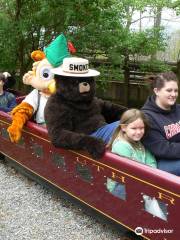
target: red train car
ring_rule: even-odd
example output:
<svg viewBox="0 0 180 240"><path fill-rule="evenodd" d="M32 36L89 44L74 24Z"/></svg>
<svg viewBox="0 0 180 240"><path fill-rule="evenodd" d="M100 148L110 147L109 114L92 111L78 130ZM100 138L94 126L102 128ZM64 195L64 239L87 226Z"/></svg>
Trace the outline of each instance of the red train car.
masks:
<svg viewBox="0 0 180 240"><path fill-rule="evenodd" d="M175 240L179 239L180 233L178 226L180 207L180 178L171 174L150 167L126 158L121 157L106 151L104 157L98 161L91 158L86 152L67 150L60 148L56 148L50 143L46 129L41 127L34 123L29 121L23 131L22 140L17 144L11 143L7 132L7 128L11 122L11 118L7 113L0 112L0 152L14 162L29 172L29 174L34 174L40 178L58 188L118 223L146 239L157 240Z"/></svg>

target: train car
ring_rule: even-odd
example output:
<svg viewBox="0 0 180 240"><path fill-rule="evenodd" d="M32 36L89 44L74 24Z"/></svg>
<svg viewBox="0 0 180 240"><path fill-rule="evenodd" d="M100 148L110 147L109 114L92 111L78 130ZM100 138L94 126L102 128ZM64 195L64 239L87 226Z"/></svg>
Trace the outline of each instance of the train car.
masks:
<svg viewBox="0 0 180 240"><path fill-rule="evenodd" d="M27 171L30 175L34 175L51 185L63 191L86 205L118 223L145 239L154 240L175 240L179 239L180 231L178 227L178 223L180 208L180 178L176 176L160 170L155 169L127 158L121 157L111 153L107 150L102 158L98 160L92 159L85 151L78 151L66 150L62 148L55 148L50 142L46 128L40 127L36 123L29 121L24 128L21 141L17 144L11 142L7 132L7 128L11 122L11 118L9 114L0 111L0 152L14 163Z"/></svg>

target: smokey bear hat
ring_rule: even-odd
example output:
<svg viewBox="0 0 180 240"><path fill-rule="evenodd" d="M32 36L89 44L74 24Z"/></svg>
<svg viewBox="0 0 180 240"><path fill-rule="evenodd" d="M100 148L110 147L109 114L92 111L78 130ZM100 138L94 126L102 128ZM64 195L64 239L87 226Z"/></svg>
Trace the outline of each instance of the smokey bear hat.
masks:
<svg viewBox="0 0 180 240"><path fill-rule="evenodd" d="M97 71L93 69L89 69L89 62L87 59L75 57L68 57L63 59L63 63L60 67L51 69L51 72L54 74L62 76L83 77L94 77L100 75L100 72Z"/></svg>

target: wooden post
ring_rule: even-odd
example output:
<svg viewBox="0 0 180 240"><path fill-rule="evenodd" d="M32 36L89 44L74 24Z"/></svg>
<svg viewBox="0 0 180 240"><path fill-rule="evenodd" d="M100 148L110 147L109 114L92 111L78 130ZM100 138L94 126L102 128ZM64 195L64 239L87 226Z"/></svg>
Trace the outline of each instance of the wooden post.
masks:
<svg viewBox="0 0 180 240"><path fill-rule="evenodd" d="M180 60L178 61L177 62L177 73L176 71L177 75L177 76L180 82Z"/></svg>
<svg viewBox="0 0 180 240"><path fill-rule="evenodd" d="M124 105L128 107L129 103L129 97L130 93L129 88L130 90L129 85L130 74L129 63L129 56L128 53L125 57L124 68L124 89L125 93L124 98Z"/></svg>

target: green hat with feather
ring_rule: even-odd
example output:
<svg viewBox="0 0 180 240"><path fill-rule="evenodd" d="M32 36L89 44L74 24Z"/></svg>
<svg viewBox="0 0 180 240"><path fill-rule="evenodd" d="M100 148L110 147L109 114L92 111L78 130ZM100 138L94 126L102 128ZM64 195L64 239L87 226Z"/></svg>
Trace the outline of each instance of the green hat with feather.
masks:
<svg viewBox="0 0 180 240"><path fill-rule="evenodd" d="M63 63L63 59L67 57L70 57L70 54L68 48L68 44L66 39L64 35L65 34L60 34L57 38L53 40L49 46L45 48L44 52L46 56L46 57L50 63L53 67L57 67L61 65Z"/></svg>

